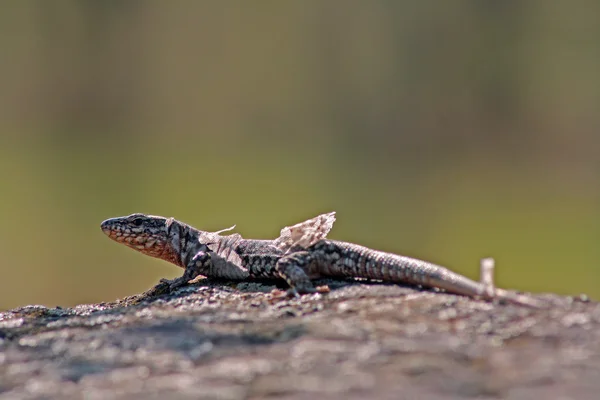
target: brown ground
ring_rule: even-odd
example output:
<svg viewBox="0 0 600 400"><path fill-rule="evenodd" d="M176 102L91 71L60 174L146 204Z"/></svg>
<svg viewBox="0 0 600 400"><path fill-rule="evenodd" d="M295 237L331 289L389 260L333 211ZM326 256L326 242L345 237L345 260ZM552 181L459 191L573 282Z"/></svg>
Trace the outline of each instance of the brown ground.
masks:
<svg viewBox="0 0 600 400"><path fill-rule="evenodd" d="M236 399L274 398L281 399L457 399L600 399L600 303L547 295L556 305L547 310L533 310L517 306L491 304L462 297L392 285L328 281L333 290L327 295L315 294L292 300L275 301L269 293L273 287L260 283L231 284L207 280L165 296L151 292L112 303L83 305L68 309L31 306L0 313L0 398L87 398L194 399L203 398Z"/></svg>

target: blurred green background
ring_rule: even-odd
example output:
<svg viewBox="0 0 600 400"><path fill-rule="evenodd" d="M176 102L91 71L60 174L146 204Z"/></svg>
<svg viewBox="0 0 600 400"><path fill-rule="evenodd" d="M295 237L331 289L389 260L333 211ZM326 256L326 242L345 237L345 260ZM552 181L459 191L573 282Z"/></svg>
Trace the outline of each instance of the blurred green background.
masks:
<svg viewBox="0 0 600 400"><path fill-rule="evenodd" d="M492 255L497 261L496 281L501 287L600 297L600 72L600 2L505 1L409 2L397 1L34 1L20 0L0 5L0 164L2 175L0 186L0 309L29 304L63 305L112 300L146 290L163 277L175 277L182 271L161 261L145 257L107 239L98 227L102 219L138 212L172 216L208 231L236 224L245 237L277 237L280 227L335 209L339 218L330 237L434 261L477 279L479 258Z"/></svg>

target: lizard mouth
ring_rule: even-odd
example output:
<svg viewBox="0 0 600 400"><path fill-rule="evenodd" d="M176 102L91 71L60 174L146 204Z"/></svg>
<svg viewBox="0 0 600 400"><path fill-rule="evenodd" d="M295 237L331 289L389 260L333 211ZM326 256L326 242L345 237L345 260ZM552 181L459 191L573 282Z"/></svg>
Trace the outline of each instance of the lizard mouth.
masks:
<svg viewBox="0 0 600 400"><path fill-rule="evenodd" d="M109 238L118 242L126 242L130 236L129 232L117 223L115 223L114 219L107 219L101 223L101 229Z"/></svg>
<svg viewBox="0 0 600 400"><path fill-rule="evenodd" d="M106 220L101 223L101 228L104 233L109 236L110 236L112 230L111 229L109 220Z"/></svg>

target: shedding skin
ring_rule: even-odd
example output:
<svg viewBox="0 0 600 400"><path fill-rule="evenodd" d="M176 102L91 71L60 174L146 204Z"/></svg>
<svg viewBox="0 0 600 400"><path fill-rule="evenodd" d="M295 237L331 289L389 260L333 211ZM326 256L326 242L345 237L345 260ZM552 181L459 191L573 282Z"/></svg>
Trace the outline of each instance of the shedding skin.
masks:
<svg viewBox="0 0 600 400"><path fill-rule="evenodd" d="M173 289L185 284L199 276L214 277L236 280L259 278L284 279L290 287L288 294L295 295L326 291L329 289L313 287L312 280L322 277L366 278L397 283L406 283L442 289L448 292L489 301L500 300L535 308L544 308L547 304L533 297L494 287L489 260L485 260L481 282L477 282L441 266L421 260L375 250L356 244L326 239L335 221L335 212L318 216L295 225L283 228L279 237L273 240L243 239L238 233L222 236L223 232L230 231L234 227L215 232L202 231L174 219L137 213L127 216L108 219L100 224L104 233L112 239L144 254L167 261L185 269L181 277L171 280L163 280Z"/></svg>

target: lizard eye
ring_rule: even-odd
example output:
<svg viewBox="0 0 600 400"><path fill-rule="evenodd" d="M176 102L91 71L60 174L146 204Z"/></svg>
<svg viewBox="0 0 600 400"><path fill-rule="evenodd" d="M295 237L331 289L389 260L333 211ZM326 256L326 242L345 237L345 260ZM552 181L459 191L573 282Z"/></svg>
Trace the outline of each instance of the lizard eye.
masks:
<svg viewBox="0 0 600 400"><path fill-rule="evenodd" d="M137 218L132 221L135 226L141 226L143 221L141 220L143 219Z"/></svg>

